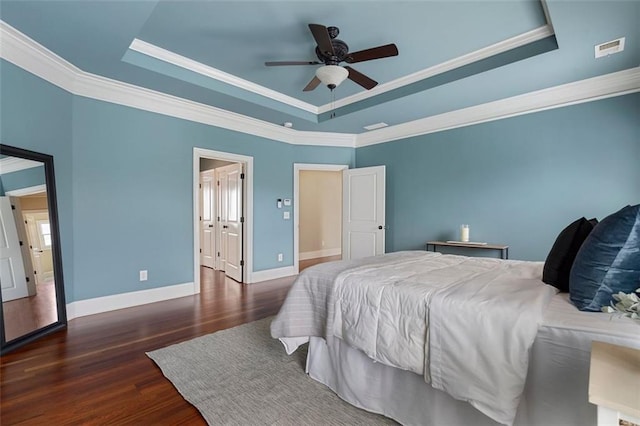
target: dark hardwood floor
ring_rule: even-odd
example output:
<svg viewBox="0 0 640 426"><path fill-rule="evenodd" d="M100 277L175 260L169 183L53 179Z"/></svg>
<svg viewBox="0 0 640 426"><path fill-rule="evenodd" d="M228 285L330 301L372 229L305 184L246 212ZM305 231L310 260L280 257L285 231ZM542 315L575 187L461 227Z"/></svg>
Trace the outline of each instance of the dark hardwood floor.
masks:
<svg viewBox="0 0 640 426"><path fill-rule="evenodd" d="M169 345L266 317L277 313L294 279L290 277L251 285L243 285L224 277L222 273L202 267L202 292L197 295L74 319L69 324L68 328L1 357L0 366L0 424L5 425L127 424L146 425L206 424L197 410L184 400L145 353Z"/></svg>

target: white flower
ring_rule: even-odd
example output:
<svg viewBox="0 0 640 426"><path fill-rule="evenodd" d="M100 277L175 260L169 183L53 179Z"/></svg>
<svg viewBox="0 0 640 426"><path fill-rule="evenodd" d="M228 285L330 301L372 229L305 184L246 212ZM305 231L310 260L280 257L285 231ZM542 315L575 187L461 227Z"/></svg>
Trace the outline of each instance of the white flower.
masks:
<svg viewBox="0 0 640 426"><path fill-rule="evenodd" d="M620 292L612 295L612 299L618 303L611 302L611 306L605 306L601 308L602 312L611 313L620 312L624 316L629 317L633 319L640 320L640 299L637 294L640 294L640 287L632 293L627 294Z"/></svg>

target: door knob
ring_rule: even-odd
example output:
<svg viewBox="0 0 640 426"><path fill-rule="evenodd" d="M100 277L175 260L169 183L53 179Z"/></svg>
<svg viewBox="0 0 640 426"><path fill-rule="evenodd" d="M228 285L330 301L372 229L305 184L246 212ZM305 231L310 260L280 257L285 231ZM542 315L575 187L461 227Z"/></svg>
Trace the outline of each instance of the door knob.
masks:
<svg viewBox="0 0 640 426"><path fill-rule="evenodd" d="M379 230L381 230L385 228L381 225L379 226L378 227Z"/></svg>

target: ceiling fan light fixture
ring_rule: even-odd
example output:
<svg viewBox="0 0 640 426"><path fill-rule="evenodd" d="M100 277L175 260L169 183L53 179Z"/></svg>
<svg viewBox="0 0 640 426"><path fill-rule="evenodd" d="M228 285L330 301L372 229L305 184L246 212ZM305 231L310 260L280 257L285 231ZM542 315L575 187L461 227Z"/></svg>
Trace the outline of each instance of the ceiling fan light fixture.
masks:
<svg viewBox="0 0 640 426"><path fill-rule="evenodd" d="M332 90L343 82L347 78L349 74L348 70L340 66L334 65L326 65L321 67L316 70L316 76L321 82Z"/></svg>

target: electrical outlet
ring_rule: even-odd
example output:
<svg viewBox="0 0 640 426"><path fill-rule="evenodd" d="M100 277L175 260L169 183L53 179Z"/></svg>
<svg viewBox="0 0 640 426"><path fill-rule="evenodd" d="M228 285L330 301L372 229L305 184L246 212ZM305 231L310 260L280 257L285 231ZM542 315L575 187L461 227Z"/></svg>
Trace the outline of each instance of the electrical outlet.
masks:
<svg viewBox="0 0 640 426"><path fill-rule="evenodd" d="M282 262L283 260L283 255L282 253L278 253L278 258L277 256L278 262Z"/></svg>
<svg viewBox="0 0 640 426"><path fill-rule="evenodd" d="M288 211L284 211L283 214L283 219L288 220L290 219L290 212Z"/></svg>
<svg viewBox="0 0 640 426"><path fill-rule="evenodd" d="M139 273L139 281L146 281L148 278L148 271L146 270L140 270Z"/></svg>

